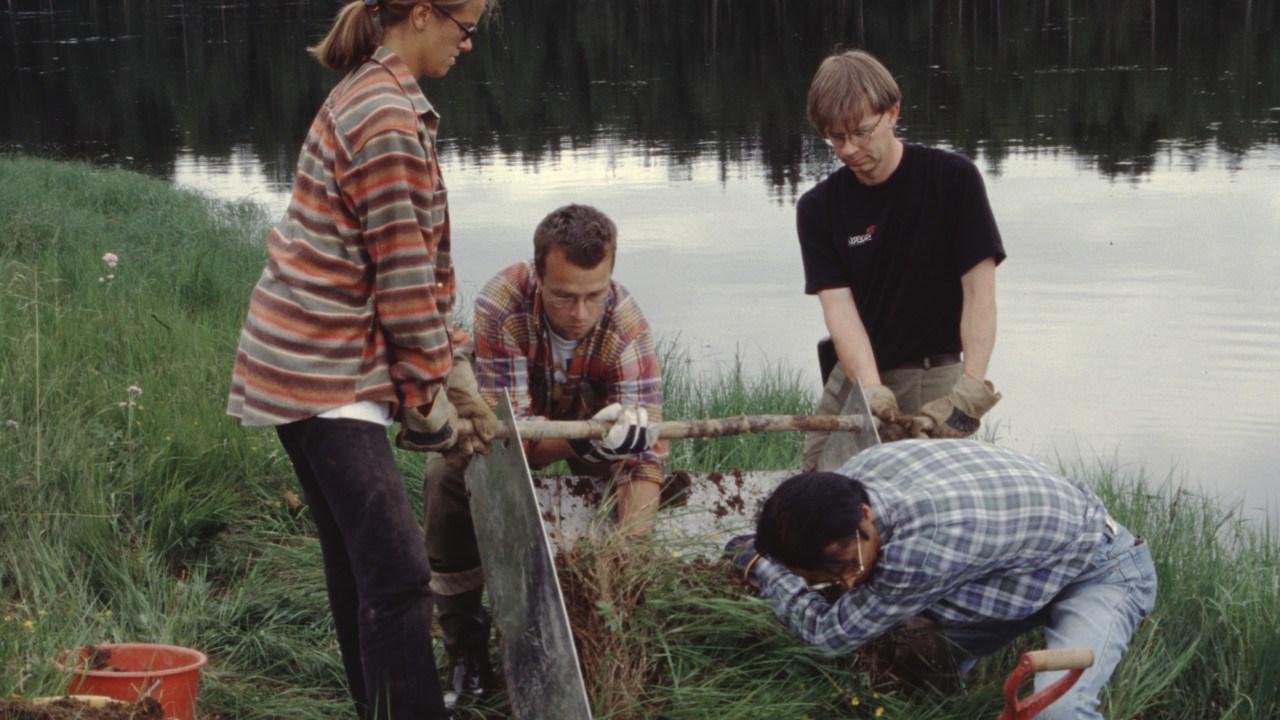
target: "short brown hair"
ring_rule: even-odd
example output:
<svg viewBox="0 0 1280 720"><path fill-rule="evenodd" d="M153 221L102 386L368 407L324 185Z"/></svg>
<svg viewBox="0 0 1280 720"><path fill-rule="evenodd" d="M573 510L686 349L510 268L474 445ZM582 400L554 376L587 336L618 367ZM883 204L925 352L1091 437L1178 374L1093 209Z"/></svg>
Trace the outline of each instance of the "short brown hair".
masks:
<svg viewBox="0 0 1280 720"><path fill-rule="evenodd" d="M535 230L534 241L535 252L534 257L536 275L541 278L545 275L546 259L551 249L558 247L572 264L584 269L596 268L602 261L607 260L612 264L615 258L617 231L616 226L608 216L592 206L572 204L555 209L541 221Z"/></svg>
<svg viewBox="0 0 1280 720"><path fill-rule="evenodd" d="M855 125L860 124L865 115L883 113L898 105L902 99L899 87L886 67L870 54L862 50L848 50L830 56L823 61L812 80L808 96L807 111L809 122L822 134L838 122L847 121Z"/></svg>

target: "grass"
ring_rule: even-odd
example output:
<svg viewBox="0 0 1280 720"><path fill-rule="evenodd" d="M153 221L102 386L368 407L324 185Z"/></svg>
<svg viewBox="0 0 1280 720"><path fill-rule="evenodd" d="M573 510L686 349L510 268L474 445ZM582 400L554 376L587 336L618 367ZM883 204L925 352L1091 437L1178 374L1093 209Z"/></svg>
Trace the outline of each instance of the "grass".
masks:
<svg viewBox="0 0 1280 720"><path fill-rule="evenodd" d="M139 175L76 164L7 157L0 162L0 389L0 697L57 694L65 682L49 661L66 647L138 639L196 647L210 655L198 698L206 718L334 718L350 716L310 521L290 511L282 496L295 485L290 467L270 431L243 429L223 414L233 351L249 291L263 265L261 238L268 221L255 206L222 204ZM960 698L911 697L888 680L869 655L824 662L790 640L763 604L727 581L722 566L674 561L667 549L630 544L607 534L566 554L561 563L599 718L871 718L992 718L1001 706L999 691L1017 648L984 663ZM1117 517L1151 541L1161 581L1159 608L1138 635L1106 696L1108 718L1264 718L1280 716L1280 567L1274 529L1241 520L1213 499L1083 460L1065 469L1095 485ZM715 377L693 377L677 345L663 346L668 418L809 412L815 392L786 370L748 374L738 365ZM801 439L794 434L672 442L671 470L781 469L798 466ZM417 496L422 458L406 453L399 458L412 495ZM112 269L101 258L110 251L120 259Z"/></svg>

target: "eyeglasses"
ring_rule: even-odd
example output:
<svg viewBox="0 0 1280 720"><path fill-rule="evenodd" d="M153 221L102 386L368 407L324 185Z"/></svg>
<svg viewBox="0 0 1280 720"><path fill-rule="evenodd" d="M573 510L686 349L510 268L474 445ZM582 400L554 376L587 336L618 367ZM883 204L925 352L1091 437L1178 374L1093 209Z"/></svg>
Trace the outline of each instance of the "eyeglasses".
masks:
<svg viewBox="0 0 1280 720"><path fill-rule="evenodd" d="M456 20L453 16L442 8L437 4L432 4L431 7L438 12L451 21L464 33L465 39L469 40L473 40L479 31L478 25L473 25L469 27Z"/></svg>
<svg viewBox="0 0 1280 720"><path fill-rule="evenodd" d="M843 570L839 572L832 572L830 581L807 584L809 590L819 592L832 590L845 591L851 589L853 584L849 582L848 577ZM858 567L854 577L860 576L866 571L862 549L862 534L860 530L854 540L856 546Z"/></svg>
<svg viewBox="0 0 1280 720"><path fill-rule="evenodd" d="M858 148L862 148L867 145L883 120L888 114L883 112L871 129L859 129L845 133L825 133L823 139L826 144L834 149L840 148L847 142Z"/></svg>
<svg viewBox="0 0 1280 720"><path fill-rule="evenodd" d="M559 309L570 309L576 307L580 302L590 309L598 309L604 306L608 298L608 290L581 296L567 295L560 295L542 292L543 302L552 307Z"/></svg>

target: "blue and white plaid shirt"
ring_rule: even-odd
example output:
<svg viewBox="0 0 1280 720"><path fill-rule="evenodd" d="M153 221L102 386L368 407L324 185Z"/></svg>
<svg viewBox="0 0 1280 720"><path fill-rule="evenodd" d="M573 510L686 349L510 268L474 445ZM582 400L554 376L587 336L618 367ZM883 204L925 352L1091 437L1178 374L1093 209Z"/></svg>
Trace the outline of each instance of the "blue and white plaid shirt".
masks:
<svg viewBox="0 0 1280 720"><path fill-rule="evenodd" d="M1107 513L1100 498L1080 482L1062 477L1030 457L979 442L963 440L900 441L872 447L853 458L838 471L861 481L866 487L881 547L869 579L830 603L782 565L763 557L753 569L762 597L772 605L781 621L803 641L833 655L850 652L883 634L906 619L923 612L943 626L961 626L980 622L1023 619L1046 606L1057 593L1084 571L1102 542Z"/></svg>

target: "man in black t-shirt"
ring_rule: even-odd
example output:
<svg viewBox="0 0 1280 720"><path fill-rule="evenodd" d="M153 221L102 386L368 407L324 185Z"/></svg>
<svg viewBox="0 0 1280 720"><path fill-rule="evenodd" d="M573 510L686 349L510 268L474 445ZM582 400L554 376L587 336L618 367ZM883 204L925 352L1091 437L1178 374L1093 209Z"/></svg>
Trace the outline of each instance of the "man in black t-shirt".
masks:
<svg viewBox="0 0 1280 720"><path fill-rule="evenodd" d="M882 422L921 436L956 438L976 433L980 418L1001 398L986 377L996 331L995 268L1006 256L979 171L970 160L953 152L901 142L894 134L902 103L899 88L886 68L867 52L852 50L827 57L815 75L808 96L808 118L844 165L808 192L797 204L797 223L808 294L817 294L839 361L829 376L817 411L821 414L846 413L852 378L860 378L873 414ZM804 470L818 469L829 434L813 432L805 443ZM848 458L828 459L836 465Z"/></svg>

